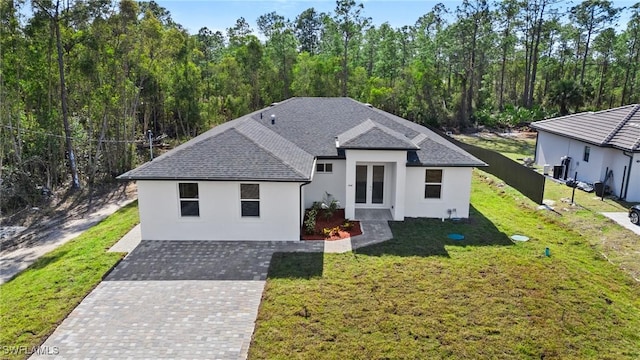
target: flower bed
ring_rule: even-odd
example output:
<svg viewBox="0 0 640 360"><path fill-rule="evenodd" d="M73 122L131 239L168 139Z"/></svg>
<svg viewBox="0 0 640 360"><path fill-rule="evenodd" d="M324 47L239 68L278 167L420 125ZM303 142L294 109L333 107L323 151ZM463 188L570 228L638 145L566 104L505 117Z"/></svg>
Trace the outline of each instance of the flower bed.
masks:
<svg viewBox="0 0 640 360"><path fill-rule="evenodd" d="M315 225L313 228L313 232L311 234L310 227L304 226L309 224L309 214L312 209L308 209L305 213L305 220L302 229L303 236L302 237L303 240L338 240L362 234L359 221L346 220L344 216L344 209L336 209L327 219L326 212L323 210L318 211L315 215Z"/></svg>

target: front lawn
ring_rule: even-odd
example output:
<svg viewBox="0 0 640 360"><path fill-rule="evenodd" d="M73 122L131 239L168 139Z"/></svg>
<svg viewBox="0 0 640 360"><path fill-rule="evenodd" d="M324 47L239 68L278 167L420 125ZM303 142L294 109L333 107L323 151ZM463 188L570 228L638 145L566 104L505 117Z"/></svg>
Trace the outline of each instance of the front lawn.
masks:
<svg viewBox="0 0 640 360"><path fill-rule="evenodd" d="M325 254L321 271L316 267L299 265L309 257L295 254L279 254L272 262L249 354L250 359L329 358L371 359L382 358L482 358L640 359L640 285L594 250L591 235L583 236L560 220L535 210L535 205L493 177L474 170L471 220L461 223L424 219L392 224L394 240L358 250L353 254ZM515 233L529 236L531 241L515 244L507 237ZM450 232L464 233L466 240L459 242L446 239ZM546 246L550 249L551 257L543 256Z"/></svg>
<svg viewBox="0 0 640 360"><path fill-rule="evenodd" d="M545 187L544 198L553 202L552 206L556 212L545 212L546 216L560 223L565 227L573 229L585 238L595 251L623 269L640 282L640 242L634 240L635 234L600 214L600 212L626 212L632 204L610 197L603 200L593 193L587 193L578 189L575 191L574 204L571 204L572 189L551 179L547 179ZM475 136L465 135L456 135L458 140L498 152L515 160L529 157L533 159L535 150L535 139L531 134L521 133L516 136L502 136L490 133L481 133Z"/></svg>
<svg viewBox="0 0 640 360"><path fill-rule="evenodd" d="M118 211L76 238L45 255L11 280L0 286L0 344L2 351L2 358L17 359L28 357L24 350L31 351L43 341L101 280L103 276L123 257L123 253L106 253L109 248L139 222L137 203L135 202Z"/></svg>

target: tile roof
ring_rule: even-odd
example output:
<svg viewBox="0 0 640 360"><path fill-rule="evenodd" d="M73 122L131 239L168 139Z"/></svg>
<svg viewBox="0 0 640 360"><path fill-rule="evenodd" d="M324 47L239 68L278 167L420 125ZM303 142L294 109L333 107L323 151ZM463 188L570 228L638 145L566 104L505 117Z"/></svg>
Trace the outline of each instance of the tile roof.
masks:
<svg viewBox="0 0 640 360"><path fill-rule="evenodd" d="M640 151L640 104L633 104L612 109L595 112L587 112L534 122L530 125L536 129L580 140L600 146L617 148L629 151Z"/></svg>
<svg viewBox="0 0 640 360"><path fill-rule="evenodd" d="M120 179L136 180L153 179L303 181L311 180L315 158L344 158L344 148L373 149L397 149L408 150L408 165L419 166L486 166L483 162L474 157L427 128L349 98L292 98L215 127L151 161L120 176ZM336 148L335 137L339 138L340 148Z"/></svg>

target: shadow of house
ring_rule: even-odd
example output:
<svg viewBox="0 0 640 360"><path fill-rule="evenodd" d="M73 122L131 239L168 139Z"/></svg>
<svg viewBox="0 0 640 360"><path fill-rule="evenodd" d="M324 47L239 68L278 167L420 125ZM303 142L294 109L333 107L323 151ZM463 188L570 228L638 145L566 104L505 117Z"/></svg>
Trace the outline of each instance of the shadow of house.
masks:
<svg viewBox="0 0 640 360"><path fill-rule="evenodd" d="M323 266L324 252L311 252L307 253L297 252L279 252L273 254L267 277L269 279L309 279L321 277L323 273Z"/></svg>
<svg viewBox="0 0 640 360"><path fill-rule="evenodd" d="M499 231L492 222L471 205L469 219L456 221L448 220L417 218L407 219L403 222L390 222L390 226L394 236L392 240L377 244L360 248L354 251L357 255L378 256L390 255L399 256L437 256L450 257L445 246L458 246L462 247L473 246L508 246L514 244L507 235ZM465 239L460 241L448 239L448 235L453 233L464 235Z"/></svg>
<svg viewBox="0 0 640 360"><path fill-rule="evenodd" d="M270 270L270 265L274 260L284 265L272 270L281 277L312 277L314 273L322 274L323 242L300 243L265 241L160 241L144 240L126 258L117 265L105 279L105 281L187 280L265 280Z"/></svg>

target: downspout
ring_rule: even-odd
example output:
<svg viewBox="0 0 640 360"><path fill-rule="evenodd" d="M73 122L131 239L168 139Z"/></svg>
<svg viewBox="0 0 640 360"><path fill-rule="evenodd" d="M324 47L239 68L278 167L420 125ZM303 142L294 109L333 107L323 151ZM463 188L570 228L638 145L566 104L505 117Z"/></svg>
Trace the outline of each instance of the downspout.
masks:
<svg viewBox="0 0 640 360"><path fill-rule="evenodd" d="M534 161L537 165L538 162L537 153L539 137L539 131L536 131L536 139L534 153ZM538 165L540 165L539 163ZM542 165L544 165L543 163Z"/></svg>
<svg viewBox="0 0 640 360"><path fill-rule="evenodd" d="M627 177L624 192L624 197L623 195L622 200L626 200L627 195L628 191L633 161L633 152L629 153L629 154L625 151L623 151L623 155L629 157L629 164L628 166Z"/></svg>
<svg viewBox="0 0 640 360"><path fill-rule="evenodd" d="M299 222L298 222L300 231L299 236L300 240L302 240L303 233L302 232L303 222L304 210L305 212L304 205L304 200L302 196L302 187L311 183L311 181L306 181L308 182L301 183L299 189L299 194L300 210L298 213L299 218ZM315 161L314 163L314 169L315 167Z"/></svg>
<svg viewBox="0 0 640 360"><path fill-rule="evenodd" d="M299 219L299 223L298 221L300 231L299 236L300 240L302 240L303 233L302 232L303 222L304 210L305 212L304 204L304 200L302 194L302 187L311 183L312 181L313 180L309 180L300 184L299 191L299 202L300 210L298 213ZM313 179L315 175L317 159L315 157L312 166L312 170L311 177L309 178Z"/></svg>

